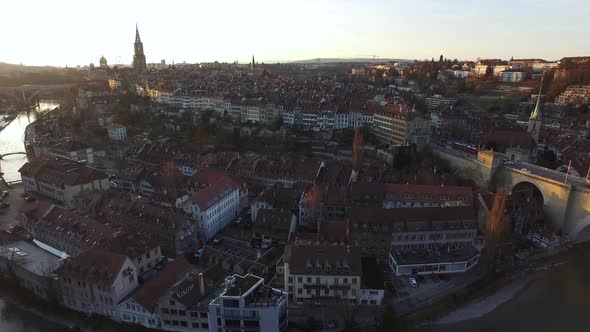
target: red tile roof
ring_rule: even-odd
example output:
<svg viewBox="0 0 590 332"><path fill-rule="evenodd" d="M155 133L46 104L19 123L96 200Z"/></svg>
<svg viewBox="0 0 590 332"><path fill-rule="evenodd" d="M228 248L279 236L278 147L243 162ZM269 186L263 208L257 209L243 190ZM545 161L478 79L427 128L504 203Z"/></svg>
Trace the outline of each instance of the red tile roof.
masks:
<svg viewBox="0 0 590 332"><path fill-rule="evenodd" d="M144 307L144 309L153 312L158 299L181 278L191 270L192 266L184 257L180 257L164 267L155 277L151 279L142 286L139 289L133 296L133 299Z"/></svg>

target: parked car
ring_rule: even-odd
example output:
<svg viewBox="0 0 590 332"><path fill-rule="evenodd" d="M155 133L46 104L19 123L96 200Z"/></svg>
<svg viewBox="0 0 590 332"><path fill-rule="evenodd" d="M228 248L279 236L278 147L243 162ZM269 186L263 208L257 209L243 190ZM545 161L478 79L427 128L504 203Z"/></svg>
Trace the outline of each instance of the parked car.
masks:
<svg viewBox="0 0 590 332"><path fill-rule="evenodd" d="M37 198L27 195L25 195L24 198L25 201L30 202L37 200L35 199Z"/></svg>
<svg viewBox="0 0 590 332"><path fill-rule="evenodd" d="M10 205L8 203L4 202L5 203L0 203L0 209L8 208Z"/></svg>
<svg viewBox="0 0 590 332"><path fill-rule="evenodd" d="M412 288L418 288L419 286L417 281L415 277L409 277L408 279L409 283Z"/></svg>

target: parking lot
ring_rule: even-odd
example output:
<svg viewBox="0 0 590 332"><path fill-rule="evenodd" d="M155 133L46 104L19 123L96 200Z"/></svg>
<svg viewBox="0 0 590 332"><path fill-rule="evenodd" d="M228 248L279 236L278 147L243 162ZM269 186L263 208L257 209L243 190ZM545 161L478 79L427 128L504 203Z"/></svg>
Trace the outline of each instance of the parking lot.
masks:
<svg viewBox="0 0 590 332"><path fill-rule="evenodd" d="M393 297L392 303L395 307L397 313L404 314L418 308L432 304L433 301L441 297L461 288L477 279L477 273L472 271L467 273L451 274L447 275L448 280L442 280L434 281L431 275L423 275L423 282L418 281L418 287L412 288L409 283L408 276L398 277L390 276L389 280L395 287L396 293Z"/></svg>
<svg viewBox="0 0 590 332"><path fill-rule="evenodd" d="M0 230L7 230L13 225L17 224L16 218L19 212L26 204L31 204L24 200L21 196L23 193L23 185L15 185L10 188L1 188L1 190L7 190L9 193L0 203L7 203L10 205L8 207L0 209Z"/></svg>

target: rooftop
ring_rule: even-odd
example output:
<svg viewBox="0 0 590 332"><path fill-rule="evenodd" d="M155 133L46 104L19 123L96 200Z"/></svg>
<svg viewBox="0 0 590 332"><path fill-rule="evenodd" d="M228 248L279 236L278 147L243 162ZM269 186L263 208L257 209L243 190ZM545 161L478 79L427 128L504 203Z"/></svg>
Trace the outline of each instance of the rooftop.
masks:
<svg viewBox="0 0 590 332"><path fill-rule="evenodd" d="M462 248L450 249L450 247L438 249L423 249L411 251L401 251L393 249L390 252L398 264L410 265L413 264L420 264L464 262L469 260L480 254L473 246L468 246Z"/></svg>

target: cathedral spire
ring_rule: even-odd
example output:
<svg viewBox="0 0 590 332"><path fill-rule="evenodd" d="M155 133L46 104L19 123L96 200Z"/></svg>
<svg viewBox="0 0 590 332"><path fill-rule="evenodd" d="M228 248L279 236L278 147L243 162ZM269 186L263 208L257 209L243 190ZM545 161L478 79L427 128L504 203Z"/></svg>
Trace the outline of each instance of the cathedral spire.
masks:
<svg viewBox="0 0 590 332"><path fill-rule="evenodd" d="M544 78L544 75L541 80L540 87L539 91L538 96L535 107L531 114L529 119L531 120L540 119L541 117L541 102L542 90Z"/></svg>
<svg viewBox="0 0 590 332"><path fill-rule="evenodd" d="M136 24L136 34L135 41L136 43L140 43L141 42L140 35L139 35L137 23Z"/></svg>

